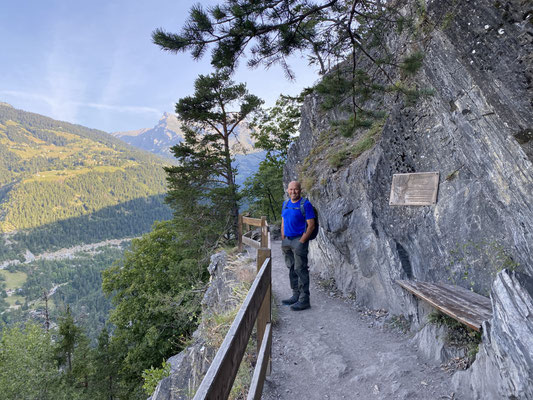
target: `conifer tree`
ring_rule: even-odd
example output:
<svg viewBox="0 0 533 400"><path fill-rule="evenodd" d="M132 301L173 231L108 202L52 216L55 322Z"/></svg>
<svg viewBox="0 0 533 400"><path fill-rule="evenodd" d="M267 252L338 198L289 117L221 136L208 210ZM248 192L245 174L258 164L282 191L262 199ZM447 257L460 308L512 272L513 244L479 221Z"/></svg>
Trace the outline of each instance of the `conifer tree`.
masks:
<svg viewBox="0 0 533 400"><path fill-rule="evenodd" d="M65 314L59 319L58 330L59 336L56 345L56 355L60 366L67 366L68 372L72 372L72 364L74 351L80 340L82 333L81 329L75 324L74 319L70 311L70 307L67 307Z"/></svg>
<svg viewBox="0 0 533 400"><path fill-rule="evenodd" d="M303 100L303 96L293 97L282 95L276 102L275 106L261 112L253 121L251 125L255 131L251 134L256 140L255 147L267 151L266 158L259 164L259 170L245 181L244 196L248 199L250 206L249 211L255 216L266 215L269 221L274 221L280 218L282 202L284 194L283 183L283 168L287 159L287 153L289 146L297 134L300 121L300 110Z"/></svg>
<svg viewBox="0 0 533 400"><path fill-rule="evenodd" d="M194 59L200 59L213 45L211 63L217 68L234 68L241 57L248 51L249 58L248 65L254 67L261 64L267 67L273 64L281 64L289 78L293 78L293 73L287 63L288 56L296 52L307 52L310 62L319 66L321 74L327 72L340 58L345 56L353 50L358 50L368 56L372 57L363 45L362 34L358 27L364 24L366 29L382 17L387 7L387 2L371 0L326 0L322 1L306 0L225 0L220 4L206 8L198 4L191 9L188 20L179 33L170 33L160 28L154 31L152 37L155 43L171 52L190 51Z"/></svg>
<svg viewBox="0 0 533 400"><path fill-rule="evenodd" d="M209 75L200 75L195 82L195 95L180 99L175 107L179 118L183 121L184 141L178 144L171 149L178 161L178 165L167 168L169 188L167 201L175 211L176 224L183 233L192 240L206 240L205 246L212 246L222 234L235 238L238 221L238 194L230 146L230 137L238 134L239 124L258 109L263 102L258 97L248 93L245 84L237 84L232 81L228 72L218 71Z"/></svg>
<svg viewBox="0 0 533 400"><path fill-rule="evenodd" d="M98 338L98 344L94 356L94 370L92 386L92 392L95 398L109 400L113 400L117 398L118 386L118 379L120 364L120 356L115 344L111 341L111 337L107 328L103 328Z"/></svg>
<svg viewBox="0 0 533 400"><path fill-rule="evenodd" d="M217 68L227 68L234 70L240 60L247 57L249 67L281 65L290 80L295 76L288 63L288 57L295 54L307 56L310 63L319 67L319 72L326 77L316 89L326 100L332 108L341 107L350 113L346 119L339 120L332 130L348 137L359 130L371 127L373 123L380 124L386 110L379 110L378 114L371 112L387 93L397 93L403 96L408 107L419 98L432 93L411 83L402 82L406 76L413 75L422 66L423 54L420 50L429 33L441 24L439 18L429 19L423 2L402 3L373 0L221 0L219 4L211 7L194 6L190 11L189 19L177 34L158 29L152 33L152 40L163 49L172 52L189 52L194 59L200 59L211 48L211 64ZM386 32L395 32L411 36L410 45L393 51L387 43Z"/></svg>

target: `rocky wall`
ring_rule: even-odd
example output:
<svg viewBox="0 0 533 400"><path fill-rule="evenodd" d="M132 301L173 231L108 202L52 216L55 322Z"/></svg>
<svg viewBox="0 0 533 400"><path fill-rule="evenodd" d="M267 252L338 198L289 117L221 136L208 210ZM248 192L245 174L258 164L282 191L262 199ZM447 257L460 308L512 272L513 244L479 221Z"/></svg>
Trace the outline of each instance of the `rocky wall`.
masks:
<svg viewBox="0 0 533 400"><path fill-rule="evenodd" d="M483 340L476 359L470 369L456 373L453 378L453 382L456 386L470 391L471 398L487 400L512 399L533 399L533 278L524 274L505 270L499 273L494 283L491 295L493 310L493 318L483 324Z"/></svg>
<svg viewBox="0 0 533 400"><path fill-rule="evenodd" d="M410 105L402 96L387 94L382 101L388 117L375 145L364 153L340 163L331 162L332 156L357 142L360 138L345 139L331 136L331 122L348 116L342 109L324 111L321 106L324 100L316 93L307 97L303 107L300 137L290 149L284 176L285 184L294 179L300 180L318 211L320 226L319 236L310 246L310 269L326 278L333 278L344 294L354 295L359 303L371 308L384 308L395 314L403 314L411 321L413 329L423 329L416 339L429 358L441 361L449 356L436 337L440 334L425 327L427 312L416 299L394 283L395 279L409 279L458 285L492 298L494 317L483 326L483 341L473 367L453 378L458 388L467 389L475 399L533 399L533 342L531 296L533 264L533 8L529 1L428 1L418 26L434 26L418 41L391 31L386 38L390 53L423 51L423 65L414 78L404 80L409 85L433 90L433 94ZM389 198L393 173L439 172L438 200L435 206L389 206ZM397 74L395 80L406 79Z"/></svg>
<svg viewBox="0 0 533 400"><path fill-rule="evenodd" d="M300 137L290 150L284 178L286 183L292 179L300 179L308 189L308 195L318 210L321 232L311 246L312 270L333 279L344 293L354 293L359 301L368 307L384 307L396 313L408 314L416 320L416 302L394 283L394 279L415 279L425 281L441 281L462 286L487 296L497 272L508 266L533 276L533 169L531 153L533 122L532 96L533 44L532 13L524 1L493 2L489 1L431 1L426 4L428 18L435 28L416 46L395 32L385 38L393 51L423 50L423 67L408 84L431 89L434 93L410 105L398 95L387 95L384 100L387 118L377 145L338 168L327 162L333 148L338 149L338 137L325 144L323 133L329 130L332 119L347 117L340 111L323 112L320 106L322 99L316 94L308 96L303 108ZM433 206L388 206L393 173L440 172L437 204Z"/></svg>

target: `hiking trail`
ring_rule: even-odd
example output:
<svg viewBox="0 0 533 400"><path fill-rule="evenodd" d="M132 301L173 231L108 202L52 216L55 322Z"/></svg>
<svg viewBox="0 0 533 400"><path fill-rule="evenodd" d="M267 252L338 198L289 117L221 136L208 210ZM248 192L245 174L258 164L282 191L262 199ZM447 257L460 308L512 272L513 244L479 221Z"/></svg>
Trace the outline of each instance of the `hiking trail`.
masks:
<svg viewBox="0 0 533 400"><path fill-rule="evenodd" d="M410 335L377 323L376 319L356 305L353 300L340 298L330 289L319 284L316 277L311 272L311 309L297 312L281 304L281 300L291 296L288 277L279 241L272 241L272 285L278 317L273 329L272 358L272 374L266 379L262 398L267 400L284 399L300 400L329 399L431 400L436 399L464 399L453 392L450 373L444 371L437 365L423 358L412 341Z"/></svg>

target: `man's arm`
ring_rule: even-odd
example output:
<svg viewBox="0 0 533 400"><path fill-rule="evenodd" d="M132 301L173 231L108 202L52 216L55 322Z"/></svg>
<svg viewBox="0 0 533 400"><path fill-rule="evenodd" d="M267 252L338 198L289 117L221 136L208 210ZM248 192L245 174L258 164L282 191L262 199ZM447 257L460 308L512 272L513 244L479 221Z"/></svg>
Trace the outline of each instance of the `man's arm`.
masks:
<svg viewBox="0 0 533 400"><path fill-rule="evenodd" d="M313 219L310 219L306 220L307 224L307 228L305 232L301 237L299 240L302 244L303 243L307 242L313 231L315 226L315 220Z"/></svg>
<svg viewBox="0 0 533 400"><path fill-rule="evenodd" d="M285 239L284 230L284 220L282 217L281 228L281 236L282 240Z"/></svg>

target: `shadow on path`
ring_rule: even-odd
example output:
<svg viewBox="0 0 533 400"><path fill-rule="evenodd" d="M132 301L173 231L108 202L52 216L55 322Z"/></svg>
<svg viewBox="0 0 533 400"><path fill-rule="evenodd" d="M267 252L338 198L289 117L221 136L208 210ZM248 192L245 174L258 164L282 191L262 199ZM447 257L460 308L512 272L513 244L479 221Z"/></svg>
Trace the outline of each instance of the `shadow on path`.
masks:
<svg viewBox="0 0 533 400"><path fill-rule="evenodd" d="M311 309L299 312L292 311L288 306L281 305L281 299L291 296L288 275L278 241L274 241L272 245L273 265L273 291L278 311L278 319L273 332L272 373L265 383L263 398L268 400L279 399L385 399L389 400L408 399L458 399L452 395L451 376L435 365L426 362L418 353L409 336L401 333L372 328L351 302L330 296L319 288L311 278Z"/></svg>

